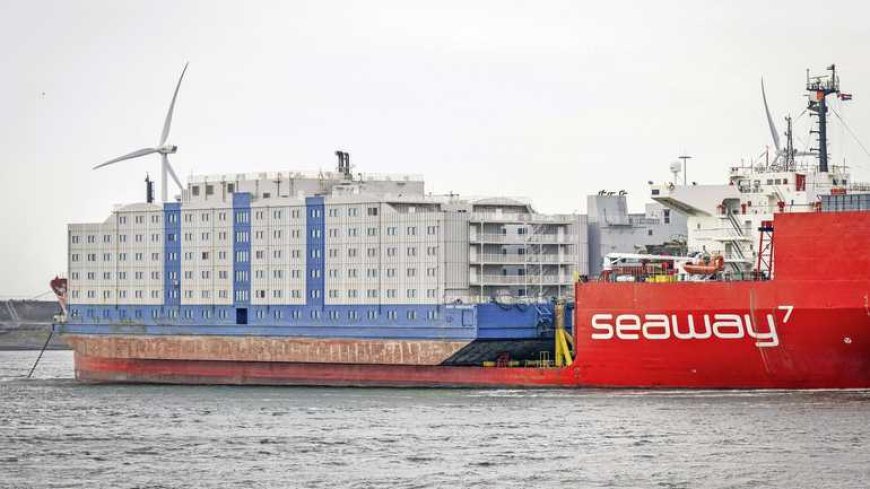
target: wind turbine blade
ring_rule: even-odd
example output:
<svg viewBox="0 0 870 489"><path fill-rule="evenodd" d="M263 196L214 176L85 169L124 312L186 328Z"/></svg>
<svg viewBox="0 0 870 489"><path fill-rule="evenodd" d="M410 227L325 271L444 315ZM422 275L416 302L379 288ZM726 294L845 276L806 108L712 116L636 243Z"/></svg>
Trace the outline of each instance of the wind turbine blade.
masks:
<svg viewBox="0 0 870 489"><path fill-rule="evenodd" d="M184 188L180 180L177 175L174 171L169 162L168 156L163 154L163 164L166 169L178 186L180 190L183 190Z"/></svg>
<svg viewBox="0 0 870 489"><path fill-rule="evenodd" d="M776 150L777 154L781 154L781 148L779 136L778 132L776 128L773 120L770 113L767 101L766 96L763 79L762 77L761 82L761 87L764 105L768 123Z"/></svg>
<svg viewBox="0 0 870 489"><path fill-rule="evenodd" d="M180 76L168 111L166 117L160 140L158 146L162 146L168 138L172 120L176 100L181 83L189 63L186 63Z"/></svg>
<svg viewBox="0 0 870 489"><path fill-rule="evenodd" d="M110 160L95 166L93 169L97 169L108 165L122 161L139 157L158 152L158 150L154 148L145 148L130 153L120 157Z"/></svg>

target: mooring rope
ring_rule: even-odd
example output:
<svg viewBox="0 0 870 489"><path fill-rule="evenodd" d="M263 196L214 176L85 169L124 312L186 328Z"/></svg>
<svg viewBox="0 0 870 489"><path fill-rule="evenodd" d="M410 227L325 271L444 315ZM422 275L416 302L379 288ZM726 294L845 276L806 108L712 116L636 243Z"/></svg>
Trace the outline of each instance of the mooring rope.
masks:
<svg viewBox="0 0 870 489"><path fill-rule="evenodd" d="M31 378L32 375L41 359L43 355L45 350L46 350L53 335L53 329L51 329L47 338L37 358L29 372L26 378Z"/></svg>

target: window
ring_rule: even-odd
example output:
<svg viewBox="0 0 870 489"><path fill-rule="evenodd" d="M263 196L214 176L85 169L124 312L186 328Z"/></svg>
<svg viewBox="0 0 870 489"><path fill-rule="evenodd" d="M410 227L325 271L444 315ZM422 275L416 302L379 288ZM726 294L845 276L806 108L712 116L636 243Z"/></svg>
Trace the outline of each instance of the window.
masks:
<svg viewBox="0 0 870 489"><path fill-rule="evenodd" d="M417 247L408 247L407 250L407 256L416 256L417 249L415 248Z"/></svg>
<svg viewBox="0 0 870 489"><path fill-rule="evenodd" d="M193 196L199 196L200 194L200 187L198 186L192 186L191 188L191 192Z"/></svg>
<svg viewBox="0 0 870 489"><path fill-rule="evenodd" d="M395 256L397 251L397 248L393 247L388 247L387 250L387 256Z"/></svg>
<svg viewBox="0 0 870 489"><path fill-rule="evenodd" d="M408 236L412 236L416 235L416 227L414 226L411 226L407 227L407 234Z"/></svg>
<svg viewBox="0 0 870 489"><path fill-rule="evenodd" d="M437 226L428 226L427 229L427 234L432 235L436 234L437 230Z"/></svg>
<svg viewBox="0 0 870 489"><path fill-rule="evenodd" d="M416 269L414 268L408 268L406 272L407 277L415 277L416 275Z"/></svg>
<svg viewBox="0 0 870 489"><path fill-rule="evenodd" d="M407 298L415 298L416 296L416 289L408 289L407 288L406 293Z"/></svg>
<svg viewBox="0 0 870 489"><path fill-rule="evenodd" d="M370 216L377 216L378 214L378 208L376 207L368 207L367 210L367 215Z"/></svg>

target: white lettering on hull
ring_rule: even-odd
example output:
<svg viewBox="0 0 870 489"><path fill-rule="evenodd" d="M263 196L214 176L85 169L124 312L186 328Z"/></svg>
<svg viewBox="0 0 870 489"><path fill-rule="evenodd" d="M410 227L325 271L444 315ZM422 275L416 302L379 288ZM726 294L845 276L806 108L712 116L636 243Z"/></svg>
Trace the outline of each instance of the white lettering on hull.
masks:
<svg viewBox="0 0 870 489"><path fill-rule="evenodd" d="M662 314L622 314L616 315L604 313L594 314L591 319L592 340L609 340L614 338L631 341L640 340L666 340L672 337L679 340L705 340L715 338L726 340L737 340L747 337L754 339L758 348L779 346L778 326L775 312L764 315L766 325L756 324L750 314L739 314L727 313L672 315ZM780 305L775 309L785 312L780 325L788 323L795 307L791 305Z"/></svg>

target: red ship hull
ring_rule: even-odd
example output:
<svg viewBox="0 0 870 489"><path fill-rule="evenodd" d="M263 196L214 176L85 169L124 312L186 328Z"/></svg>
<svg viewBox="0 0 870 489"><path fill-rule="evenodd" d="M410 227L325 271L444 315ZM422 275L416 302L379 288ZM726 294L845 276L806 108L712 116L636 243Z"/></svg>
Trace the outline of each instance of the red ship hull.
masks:
<svg viewBox="0 0 870 489"><path fill-rule="evenodd" d="M870 213L863 212L779 214L774 221L775 278L771 281L680 283L579 283L576 288L575 332L578 344L577 365L583 385L599 387L755 388L870 388Z"/></svg>
<svg viewBox="0 0 870 489"><path fill-rule="evenodd" d="M870 282L828 282L821 288L817 282L771 282L754 283L644 284L599 284L578 287L577 332L582 342L577 359L582 383L587 386L606 387L743 388L870 388L870 312L866 305ZM770 324L774 325L777 344L771 339L760 342L749 334L751 328L762 336L771 336ZM688 338L690 325L694 326L694 338ZM612 325L613 335L609 335L608 325Z"/></svg>
<svg viewBox="0 0 870 489"><path fill-rule="evenodd" d="M567 368L519 368L388 365L311 364L299 363L146 359L114 358L83 356L76 354L76 379L88 382L199 384L302 385L335 386L431 387L576 387L580 385L577 369Z"/></svg>

